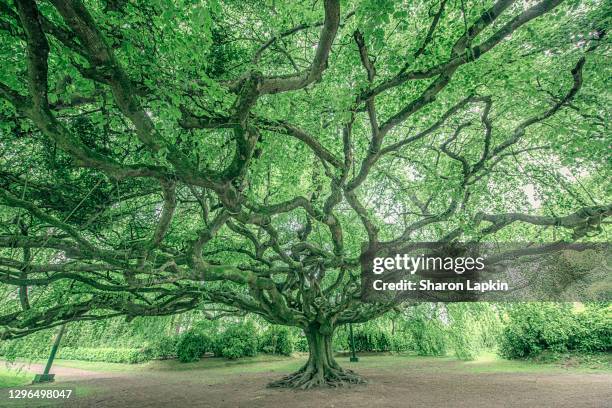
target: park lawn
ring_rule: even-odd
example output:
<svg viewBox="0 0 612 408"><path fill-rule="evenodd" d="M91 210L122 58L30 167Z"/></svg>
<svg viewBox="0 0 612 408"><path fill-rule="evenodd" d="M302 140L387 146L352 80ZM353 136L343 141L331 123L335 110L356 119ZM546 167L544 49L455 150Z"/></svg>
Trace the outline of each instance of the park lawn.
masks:
<svg viewBox="0 0 612 408"><path fill-rule="evenodd" d="M407 364L411 365L415 370L434 371L440 368L476 373L539 372L612 372L612 353L602 353L590 358L582 356L565 358L558 360L508 360L498 357L494 352L482 353L476 360L466 361L459 360L451 356L438 357L430 356L418 356L409 354L375 353L362 353L358 363L350 363L347 356L337 356L336 360L343 366L357 371L361 368L384 369ZM191 363L182 363L176 360L156 360L139 364L129 364L57 359L53 365L96 372L113 373L146 372L150 374L169 372L184 372L199 371L204 377L249 372L290 372L299 368L307 358L307 353L295 353L291 357L271 355L261 355L233 360L214 357L206 357ZM0 375L14 376L16 382L20 376L16 372L5 368ZM44 365L45 360L35 361Z"/></svg>
<svg viewBox="0 0 612 408"><path fill-rule="evenodd" d="M463 362L460 369L473 373L527 373L531 372L552 373L566 372L585 373L608 373L612 372L612 353L600 353L592 356L582 355L568 356L562 357L556 360L509 360L503 359L492 353L484 353L474 360Z"/></svg>
<svg viewBox="0 0 612 408"><path fill-rule="evenodd" d="M30 383L33 377L29 372L21 370L17 370L6 367L0 366L0 388L6 388L17 387L25 385Z"/></svg>
<svg viewBox="0 0 612 408"><path fill-rule="evenodd" d="M252 378L253 374L260 374L269 378L276 378L296 370L307 360L307 354L297 353L290 357L263 355L235 360L207 357L192 363L181 363L175 360L153 361L141 364L127 364L62 360L57 360L53 367L59 368L83 370L83 373L95 373L97 377L106 378L116 377L115 384L120 384L125 381L152 381L158 384L163 384L171 389L192 384L193 389L199 389L203 386L222 387L226 384L238 381L245 376ZM367 376L376 373L393 379L399 371L418 376L476 375L492 373L499 375L512 375L517 374L530 375L553 374L612 373L611 364L601 364L594 369L589 365L556 363L520 360L516 361L503 360L492 353L484 354L472 361L463 361L450 357L426 357L402 354L376 353L363 353L358 363L350 363L346 354L335 358L344 367L360 372ZM0 371L0 381L3 406L12 408L54 406L60 406L62 401L6 400L7 388L73 388L77 398L106 398L109 393L106 382L56 375L57 382L49 384L28 385L32 377L30 372L2 367ZM599 356L599 361L608 357L608 363L612 357Z"/></svg>
<svg viewBox="0 0 612 408"><path fill-rule="evenodd" d="M359 363L350 363L347 355L336 356L336 360L343 366L356 370L363 368L392 368L398 365L410 364L417 370L435 371L441 366L448 369L477 373L496 372L556 372L561 371L584 372L612 372L612 353L602 353L591 356L569 356L555 360L540 359L528 360L507 360L487 351L474 360L468 361L459 360L451 356L438 357L432 356L418 356L410 354L380 353L361 353ZM209 374L213 376L218 374L229 375L240 372L290 372L299 368L307 358L307 353L295 353L291 356L261 355L231 360L215 357L206 357L191 363L182 363L176 360L156 360L139 364L97 362L55 359L54 366L58 366L95 372L114 373L141 372L153 373L202 371L203 376ZM24 373L18 373L13 369L2 368L0 376L8 381L17 381L24 378ZM43 364L47 361L41 360L33 362ZM30 380L27 376L26 383Z"/></svg>
<svg viewBox="0 0 612 408"><path fill-rule="evenodd" d="M69 388L75 390L77 396L82 397L91 394L94 390L90 387L79 384L75 384L71 381L66 382L61 380L52 383L38 384L31 384L34 377L34 372L23 368L12 368L4 366L0 366L0 406L10 408L31 408L53 406L59 406L63 402L59 400L55 401L30 399L8 399L9 389L60 389L58 390Z"/></svg>
<svg viewBox="0 0 612 408"><path fill-rule="evenodd" d="M64 390L68 388L72 390L74 394L72 398L77 397L84 397L95 394L98 391L103 391L92 387L72 382L57 381L53 383L37 384L31 384L31 380L33 376L28 375L26 383L10 385L5 388L0 388L0 406L8 408L37 408L62 406L64 401L60 399L53 400L47 399L8 399L8 389L30 389L34 390L38 389L45 390L53 389Z"/></svg>
<svg viewBox="0 0 612 408"><path fill-rule="evenodd" d="M96 372L123 372L139 370L143 368L147 363L139 364L115 363L91 361L73 360L55 359L53 365L56 366L78 369ZM41 364L45 364L47 360L34 360L34 362Z"/></svg>

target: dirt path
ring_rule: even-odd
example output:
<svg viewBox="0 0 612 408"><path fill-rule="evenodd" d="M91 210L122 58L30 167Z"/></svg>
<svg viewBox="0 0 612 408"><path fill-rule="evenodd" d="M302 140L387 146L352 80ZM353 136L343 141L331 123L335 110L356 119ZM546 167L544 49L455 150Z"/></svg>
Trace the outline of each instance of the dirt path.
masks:
<svg viewBox="0 0 612 408"><path fill-rule="evenodd" d="M79 380L93 378L106 378L116 373L101 372L95 371L91 371L80 369L62 366L55 364L51 371L58 377L67 380ZM26 371L32 373L43 373L45 366L42 364L26 362L7 362L0 359L0 366L10 368L8 369L19 371Z"/></svg>
<svg viewBox="0 0 612 408"><path fill-rule="evenodd" d="M211 370L169 371L144 371L103 373L57 367L54 371L65 375L64 386L77 386L77 398L63 405L67 407L182 407L268 407L272 408L315 407L362 407L441 408L542 407L567 408L590 407L597 408L612 407L612 374L563 372L549 373L479 373L460 371L451 361L426 366L413 362L384 368L365 368L358 371L368 379L368 385L341 389L324 389L305 391L266 389L267 382L279 378L279 372L234 372L230 374ZM79 396L78 386L85 387L90 390Z"/></svg>

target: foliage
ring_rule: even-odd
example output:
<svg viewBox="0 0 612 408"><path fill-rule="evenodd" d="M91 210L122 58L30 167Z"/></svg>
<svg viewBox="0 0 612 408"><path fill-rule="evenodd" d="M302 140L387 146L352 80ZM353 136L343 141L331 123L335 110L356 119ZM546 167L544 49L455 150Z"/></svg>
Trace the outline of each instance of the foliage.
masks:
<svg viewBox="0 0 612 408"><path fill-rule="evenodd" d="M356 351L390 351L391 342L388 334L384 332L374 331L369 331L359 330L354 333L354 339L355 347Z"/></svg>
<svg viewBox="0 0 612 408"><path fill-rule="evenodd" d="M390 336L390 343L391 341L390 349L391 351L400 353L405 352L412 351L414 348L410 338L403 333L396 333Z"/></svg>
<svg viewBox="0 0 612 408"><path fill-rule="evenodd" d="M417 354L423 356L442 356L446 354L448 346L446 340L446 332L442 323L437 319L427 319L421 316L419 316L407 322L406 326L409 331L414 342L414 347Z"/></svg>
<svg viewBox="0 0 612 408"><path fill-rule="evenodd" d="M181 335L180 339L177 344L176 353L179 361L184 362L191 362L199 360L204 353L212 349L212 342L210 338L201 333L193 331L189 331Z"/></svg>
<svg viewBox="0 0 612 408"><path fill-rule="evenodd" d="M563 305L551 303L527 303L514 305L507 311L507 320L501 334L499 342L499 353L506 358L523 358L536 356L545 351L560 353L571 351L593 352L598 351L609 351L612 347L612 323L609 309L588 308L577 313L572 310L572 305L567 304Z"/></svg>
<svg viewBox="0 0 612 408"><path fill-rule="evenodd" d="M60 350L66 347L74 349L105 349L114 348L144 350L147 359L176 357L176 344L178 337L173 335L180 320L169 317L158 317L150 318L138 317L127 323L125 319L119 318L88 322L73 322L67 326L60 346ZM5 359L24 358L34 358L43 359L48 357L57 328L43 330L23 338L0 342L0 353ZM98 358L105 358L106 353L98 353ZM79 351L74 351L72 355L77 355ZM193 316L181 316L186 319ZM195 315L193 317L202 318Z"/></svg>
<svg viewBox="0 0 612 408"><path fill-rule="evenodd" d="M486 0L402 2L365 0L302 2L225 1L22 1L0 2L0 321L2 339L19 338L62 323L118 317L169 316L206 308L237 316L252 312L276 324L297 327L330 342L330 334L349 323L363 324L397 307L391 302L362 303L358 264L364 247L391 253L405 241L511 241L516 237L543 242L590 240L609 237L610 198L608 156L610 76L604 68L609 54L607 2L599 0L581 2ZM450 348L469 359L483 339L454 336L452 345L444 343L444 334L454 323L439 316L419 316L406 326L418 353L438 355ZM311 367L295 382L307 386L358 380L352 374L338 371L331 355L321 367ZM232 341L220 332L217 353L233 356L254 353L258 345L240 329L232 328L240 339ZM389 349L393 343L388 334L359 336L364 348ZM540 334L554 347L556 333L553 329ZM103 326L92 327L100 336Z"/></svg>
<svg viewBox="0 0 612 408"><path fill-rule="evenodd" d="M138 3L110 8L102 1L58 3L41 7L29 0L22 6L4 3L0 31L0 56L7 61L0 76L1 207L2 312L5 337L19 337L61 321L185 312L210 302L267 315L268 320L305 328L299 308L283 308L288 299L325 299L327 311L337 307L329 300L353 297L302 296L304 290L356 291L354 269L363 243L390 243L402 238L439 240L450 234L459 239L508 239L518 235L540 239L586 239L606 232L605 218L610 215L605 178L607 111L600 109L609 78L598 68L606 58L606 9L599 0L582 5L552 1L511 5L507 0L439 4L325 0L314 7L301 3L277 5L212 1L196 6L184 0L165 5ZM354 302L335 324L362 323L383 313ZM262 300L284 298L267 309ZM290 280L295 273L307 284L301 286ZM304 22L297 28L290 26L296 15ZM22 297L7 296L22 287Z"/></svg>
<svg viewBox="0 0 612 408"><path fill-rule="evenodd" d="M290 356L293 351L295 341L291 332L288 328L281 326L272 326L263 333L259 342L259 350L265 353Z"/></svg>
<svg viewBox="0 0 612 408"><path fill-rule="evenodd" d="M296 338L295 345L295 350L301 352L308 352L309 350L307 339L303 334L299 334Z"/></svg>
<svg viewBox="0 0 612 408"><path fill-rule="evenodd" d="M20 339L6 341L0 341L0 354L5 360L12 361L18 358L28 358L32 359L39 358L44 358L49 355L51 344L51 336L37 336L33 335ZM50 333L43 333L47 335ZM42 342L41 339L45 339Z"/></svg>
<svg viewBox="0 0 612 408"><path fill-rule="evenodd" d="M149 346L150 354L156 358L163 359L167 359L177 357L178 350L178 346L180 339L176 336L167 336L155 339Z"/></svg>
<svg viewBox="0 0 612 408"><path fill-rule="evenodd" d="M57 355L57 358L72 360L94 361L118 363L139 363L147 361L152 358L147 349L138 349L111 347L112 348L87 348L81 347L77 348L69 347L61 347Z"/></svg>
<svg viewBox="0 0 612 408"><path fill-rule="evenodd" d="M258 349L258 334L252 322L241 324L234 324L230 325L221 333L215 338L213 351L216 355L225 357L229 359L234 359L249 356L256 356Z"/></svg>
<svg viewBox="0 0 612 408"><path fill-rule="evenodd" d="M448 330L449 344L454 352L455 356L463 360L474 360L483 350L493 348L496 344L496 338L501 328L496 310L488 304L483 303L460 304L448 304L446 308L449 316L450 323Z"/></svg>
<svg viewBox="0 0 612 408"><path fill-rule="evenodd" d="M403 313L388 314L364 324L354 326L356 352L371 351L409 352L421 355L443 355L452 350L453 354L460 359L469 360L476 358L481 352L495 348L498 335L501 328L496 305L485 303L452 303L446 305L424 303L404 309ZM346 327L336 332L335 349L345 351L350 349L349 331Z"/></svg>
<svg viewBox="0 0 612 408"><path fill-rule="evenodd" d="M568 349L585 352L606 351L612 351L612 307L608 306L602 308L595 306L593 307L588 307L584 310L579 312L574 315L576 322L575 331L569 340Z"/></svg>

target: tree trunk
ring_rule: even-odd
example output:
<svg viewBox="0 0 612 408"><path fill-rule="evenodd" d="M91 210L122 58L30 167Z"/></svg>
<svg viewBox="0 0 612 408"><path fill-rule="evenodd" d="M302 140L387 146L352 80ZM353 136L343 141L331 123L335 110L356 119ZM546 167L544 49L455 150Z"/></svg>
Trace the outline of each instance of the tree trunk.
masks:
<svg viewBox="0 0 612 408"><path fill-rule="evenodd" d="M335 387L347 384L354 384L365 383L362 377L350 370L342 369L338 364L333 357L332 343L333 331L323 334L320 326L317 323L304 330L309 346L309 358L306 364L298 371L277 381L270 383L269 387L278 387L307 389L312 387L325 386L330 386Z"/></svg>

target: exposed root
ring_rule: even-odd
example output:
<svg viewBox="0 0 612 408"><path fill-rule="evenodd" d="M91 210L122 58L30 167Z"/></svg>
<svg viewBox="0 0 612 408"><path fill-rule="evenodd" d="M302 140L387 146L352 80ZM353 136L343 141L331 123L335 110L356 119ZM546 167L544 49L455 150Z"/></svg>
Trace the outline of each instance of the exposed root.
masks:
<svg viewBox="0 0 612 408"><path fill-rule="evenodd" d="M302 369L281 379L268 384L268 387L307 389L318 387L339 387L352 384L365 384L366 382L363 378L351 370L345 369L327 367L324 371L320 369L316 370L311 367L303 367Z"/></svg>

